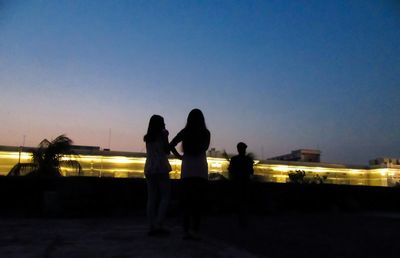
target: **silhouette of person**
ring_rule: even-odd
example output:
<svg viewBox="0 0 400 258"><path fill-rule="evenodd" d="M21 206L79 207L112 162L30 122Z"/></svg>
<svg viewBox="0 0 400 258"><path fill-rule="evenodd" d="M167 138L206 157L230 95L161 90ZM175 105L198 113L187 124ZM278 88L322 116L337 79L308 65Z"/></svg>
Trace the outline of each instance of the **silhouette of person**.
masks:
<svg viewBox="0 0 400 258"><path fill-rule="evenodd" d="M148 236L168 235L169 231L163 225L166 215L170 198L170 185L169 172L172 170L167 156L170 152L168 140L168 132L165 128L164 118L158 115L153 115L150 119L147 134L143 137L146 144L146 160L144 170L145 178L146 176L148 198L147 201L147 213L149 224Z"/></svg>
<svg viewBox="0 0 400 258"><path fill-rule="evenodd" d="M247 213L248 191L248 187L251 175L254 173L253 169L253 165L254 161L250 156L246 154L247 145L242 142L238 142L237 147L238 155L231 158L230 163L228 169L229 174L229 178L232 182L233 200L235 211L237 212L240 225L245 226L247 223Z"/></svg>
<svg viewBox="0 0 400 258"><path fill-rule="evenodd" d="M210 133L206 126L205 120L202 111L198 109L193 109L188 116L185 128L180 131L170 143L171 150L178 158L182 159L181 175L182 189L182 201L184 216L183 226L184 230L184 239L191 239L196 240L201 238L198 236L202 213L205 208L205 198L207 193L208 171L208 165L206 157L206 152L210 143ZM182 142L183 156L176 149L177 144Z"/></svg>

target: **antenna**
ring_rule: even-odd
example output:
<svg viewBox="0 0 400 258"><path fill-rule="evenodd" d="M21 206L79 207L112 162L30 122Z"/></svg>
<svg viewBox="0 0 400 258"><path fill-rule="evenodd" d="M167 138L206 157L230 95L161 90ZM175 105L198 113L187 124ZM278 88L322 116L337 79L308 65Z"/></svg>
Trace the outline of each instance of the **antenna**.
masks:
<svg viewBox="0 0 400 258"><path fill-rule="evenodd" d="M111 128L109 128L108 143L108 149L111 150Z"/></svg>
<svg viewBox="0 0 400 258"><path fill-rule="evenodd" d="M20 163L21 157L22 148L24 147L25 141L25 137L27 136L23 135L23 140L22 144L19 149L19 150L18 165Z"/></svg>

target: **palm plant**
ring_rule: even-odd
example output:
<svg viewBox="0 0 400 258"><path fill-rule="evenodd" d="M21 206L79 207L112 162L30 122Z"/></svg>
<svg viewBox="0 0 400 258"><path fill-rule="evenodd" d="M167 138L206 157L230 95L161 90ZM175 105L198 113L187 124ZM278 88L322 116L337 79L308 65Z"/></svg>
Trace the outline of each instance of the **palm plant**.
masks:
<svg viewBox="0 0 400 258"><path fill-rule="evenodd" d="M33 163L37 165L37 170L32 173L34 175L50 177L57 177L62 175L60 170L61 166L68 166L77 169L80 175L81 167L78 161L72 160L62 160L63 157L67 155L71 155L75 154L72 148L72 140L65 135L61 135L51 141L45 139L39 144L38 149L33 152Z"/></svg>

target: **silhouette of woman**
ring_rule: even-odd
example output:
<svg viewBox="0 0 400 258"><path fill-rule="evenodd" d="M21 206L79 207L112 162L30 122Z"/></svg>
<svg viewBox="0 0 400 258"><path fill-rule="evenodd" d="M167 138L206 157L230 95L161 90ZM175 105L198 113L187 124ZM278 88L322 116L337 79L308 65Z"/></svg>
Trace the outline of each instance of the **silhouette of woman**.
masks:
<svg viewBox="0 0 400 258"><path fill-rule="evenodd" d="M203 114L200 109L193 109L188 115L186 127L181 130L171 142L171 150L178 158L182 159L181 175L182 181L182 201L184 212L184 239L199 239L198 233L205 200L206 191L208 176L208 166L206 156L206 152L210 143L210 133L206 126ZM183 156L178 152L175 147L180 141L182 143Z"/></svg>
<svg viewBox="0 0 400 258"><path fill-rule="evenodd" d="M169 234L169 231L163 227L170 198L170 186L169 173L172 169L169 163L167 155L170 153L168 141L168 132L165 128L164 118L158 115L153 115L150 119L147 134L143 137L146 144L146 161L144 171L147 183L148 200L147 201L147 212L149 223L149 230L148 235L152 236L159 235L165 235Z"/></svg>

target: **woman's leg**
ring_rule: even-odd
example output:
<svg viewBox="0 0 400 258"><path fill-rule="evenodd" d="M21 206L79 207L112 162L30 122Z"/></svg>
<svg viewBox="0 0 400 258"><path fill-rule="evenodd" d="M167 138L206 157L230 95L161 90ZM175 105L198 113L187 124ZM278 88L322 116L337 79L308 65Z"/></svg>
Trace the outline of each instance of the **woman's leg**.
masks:
<svg viewBox="0 0 400 258"><path fill-rule="evenodd" d="M157 226L161 228L162 227L167 214L170 197L171 188L169 176L168 174L160 174L158 179L158 186L160 198L157 214Z"/></svg>
<svg viewBox="0 0 400 258"><path fill-rule="evenodd" d="M194 206L192 208L192 214L193 222L192 227L193 231L197 232L200 230L200 226L203 214L204 214L206 206L207 184L207 180L200 178L194 178L194 186L191 188L194 190L193 193Z"/></svg>
<svg viewBox="0 0 400 258"><path fill-rule="evenodd" d="M192 186L191 185L191 179L189 178L184 178L186 179L182 179L181 192L182 203L183 213L183 227L185 234L188 234L191 228L191 202L192 204L191 190Z"/></svg>
<svg viewBox="0 0 400 258"><path fill-rule="evenodd" d="M147 200L147 213L150 231L155 229L156 225L156 221L157 203L157 183L155 178L151 175L147 176L146 175L147 189L147 195L148 193Z"/></svg>

